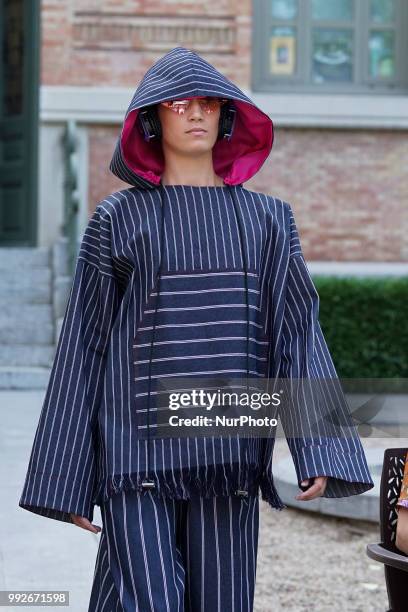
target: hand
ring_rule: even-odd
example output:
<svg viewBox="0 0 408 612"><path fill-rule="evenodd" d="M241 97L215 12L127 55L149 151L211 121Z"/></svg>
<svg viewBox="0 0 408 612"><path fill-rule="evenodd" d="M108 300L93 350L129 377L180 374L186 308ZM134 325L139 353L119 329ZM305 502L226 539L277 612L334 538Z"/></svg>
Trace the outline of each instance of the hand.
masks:
<svg viewBox="0 0 408 612"><path fill-rule="evenodd" d="M323 495L327 484L328 476L318 476L314 478L314 483L308 490L302 492L295 497L296 500L307 501ZM307 479L301 482L302 485L306 485L309 483L309 479Z"/></svg>
<svg viewBox="0 0 408 612"><path fill-rule="evenodd" d="M101 531L101 527L96 525L94 525L85 517L71 513L70 514L71 518L75 525L82 528L90 531L94 533L97 533Z"/></svg>

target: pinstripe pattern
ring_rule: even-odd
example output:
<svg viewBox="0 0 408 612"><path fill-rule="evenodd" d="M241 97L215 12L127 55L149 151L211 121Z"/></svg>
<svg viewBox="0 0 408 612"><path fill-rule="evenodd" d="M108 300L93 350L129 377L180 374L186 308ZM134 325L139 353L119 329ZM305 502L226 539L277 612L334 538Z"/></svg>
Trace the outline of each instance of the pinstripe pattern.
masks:
<svg viewBox="0 0 408 612"><path fill-rule="evenodd" d="M285 507L273 483L272 462L274 439L221 438L155 439L146 440L146 432L154 431L155 391L151 389L150 427L146 427L148 364L152 383L162 377L222 374L243 378L248 368L251 377L337 377L318 319L318 296L304 260L291 206L280 199L245 189L238 179L242 148L232 149L231 159L223 165L225 186L209 187L174 185L141 184L134 175L122 171L131 167L118 146L110 167L119 177L132 182L132 187L111 194L97 205L84 234L48 387L34 441L19 506L51 518L70 522L70 511L93 519L93 509L121 491L140 490L142 481L148 475L156 484L155 494L181 500L198 493L204 497L232 495L240 488L255 496L260 488L263 499L278 510ZM299 481L310 475L330 475L325 497L355 495L374 487L356 430L341 437L298 438L288 438ZM248 107L238 113L242 119L251 107L255 123L269 121L264 148L271 149L272 122L226 79L192 52L177 47L148 70L126 114L156 100L158 83L167 83L166 100L172 93L202 95L221 90ZM280 416L287 428L301 419L300 406ZM251 177L264 162L261 156L245 164ZM154 350L151 362L149 350L156 306ZM340 404L341 416L348 417L346 398Z"/></svg>
<svg viewBox="0 0 408 612"><path fill-rule="evenodd" d="M333 420L340 423L339 428L343 433L342 437L333 435L330 426L324 427L324 418L319 423L319 437L310 438L308 427L304 424L305 418L296 411L301 409L301 402L291 405L291 410L284 412L280 415L285 431L305 431L302 437L287 436L287 439L295 465L299 483L306 478L318 475L329 476L324 497L341 497L361 493L373 487L373 485L356 428L352 423L346 399L342 393L340 385L335 386L330 384L326 393L322 391L321 396L325 402L323 414L327 415L332 414ZM327 379L336 381L337 373L321 328L319 317L319 296L305 262L293 213L289 205L290 232L289 259L286 279L285 306L281 332L281 357L279 377L294 379L314 379L320 381L323 386ZM307 411L311 416L320 414L312 402L307 404Z"/></svg>
<svg viewBox="0 0 408 612"><path fill-rule="evenodd" d="M242 271L230 271L164 274L162 278L159 309L160 323L157 327L153 362L156 368L151 375L153 379L176 376L203 376L209 374L225 374L237 376L246 372L245 363L239 368L239 361L246 357L244 342L246 338L246 314ZM146 429L147 392L150 339L154 309L146 307L143 322L139 327L133 345L135 357L135 372L138 426L142 432ZM249 274L250 284L250 375L266 376L268 342L264 332L264 327L259 321L260 314L258 280L257 274L253 272ZM157 292L153 291L151 295L156 300ZM152 428L158 427L156 423L151 423Z"/></svg>
<svg viewBox="0 0 408 612"><path fill-rule="evenodd" d="M145 496L123 491L101 506L103 525L96 562L89 607L89 612L111 612L116 610L134 612L151 610L167 612L229 611L248 612L253 611L259 526L259 501L257 496L242 499L234 497L214 497L208 499L194 495L190 500L177 500L153 496L150 490Z"/></svg>

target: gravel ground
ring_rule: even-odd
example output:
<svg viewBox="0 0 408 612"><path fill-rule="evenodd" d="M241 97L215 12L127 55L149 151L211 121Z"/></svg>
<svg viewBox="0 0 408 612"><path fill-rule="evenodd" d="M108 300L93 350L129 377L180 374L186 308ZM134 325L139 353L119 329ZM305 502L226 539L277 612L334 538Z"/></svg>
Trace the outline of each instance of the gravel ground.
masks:
<svg viewBox="0 0 408 612"><path fill-rule="evenodd" d="M263 500L260 505L260 527L255 598L255 612L330 612L385 612L388 603L382 565L371 560L365 553L367 543L378 541L378 528L374 523L322 516L316 513L287 508L280 512L272 509Z"/></svg>
<svg viewBox="0 0 408 612"><path fill-rule="evenodd" d="M337 518L288 507L282 511L273 510L267 503L260 500L260 523L254 612L375 612L386 612L388 604L383 565L372 560L366 554L366 544L379 541L379 525L372 522ZM362 440L364 448L379 446L384 448L408 447L408 439L367 438ZM276 462L290 453L285 439L277 439L274 456Z"/></svg>

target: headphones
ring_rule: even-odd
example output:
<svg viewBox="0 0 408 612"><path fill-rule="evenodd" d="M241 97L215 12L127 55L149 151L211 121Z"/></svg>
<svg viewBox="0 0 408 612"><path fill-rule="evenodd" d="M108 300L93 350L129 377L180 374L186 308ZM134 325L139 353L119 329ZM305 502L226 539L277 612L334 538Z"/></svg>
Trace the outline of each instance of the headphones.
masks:
<svg viewBox="0 0 408 612"><path fill-rule="evenodd" d="M140 110L137 117L137 122L140 132L143 134L144 140L149 141L153 138L159 140L162 136L161 123L159 118L156 104L147 106ZM217 140L225 139L230 140L232 136L234 128L236 116L236 109L232 101L228 99L228 102L221 106L219 122L219 126Z"/></svg>

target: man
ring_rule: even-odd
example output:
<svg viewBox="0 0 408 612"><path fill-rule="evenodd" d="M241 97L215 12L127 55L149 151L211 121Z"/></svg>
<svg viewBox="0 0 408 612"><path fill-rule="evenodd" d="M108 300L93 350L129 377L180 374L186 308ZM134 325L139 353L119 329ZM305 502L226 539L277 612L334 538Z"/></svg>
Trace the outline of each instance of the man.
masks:
<svg viewBox="0 0 408 612"><path fill-rule="evenodd" d="M272 464L274 436L199 436L192 430L186 435L160 436L159 380L229 377L253 379L337 377L318 319L318 296L304 261L291 206L277 198L245 189L243 183L253 177L267 159L273 144L273 122L234 84L193 51L178 46L158 60L144 75L128 108L110 166L113 173L131 186L100 201L85 231L53 369L34 444L20 505L24 508L96 532L101 528L92 524L94 504L101 506L103 523L89 610L253 610L258 534L259 491L272 508L285 509L273 483ZM332 437L316 406L295 402L280 414L293 457L300 487L312 485L297 497L306 501L319 496L336 497L359 494L373 487L361 442L351 427L344 427L339 436ZM345 402L335 406L325 397L344 424L348 414ZM319 423L317 434L307 430L304 416Z"/></svg>

